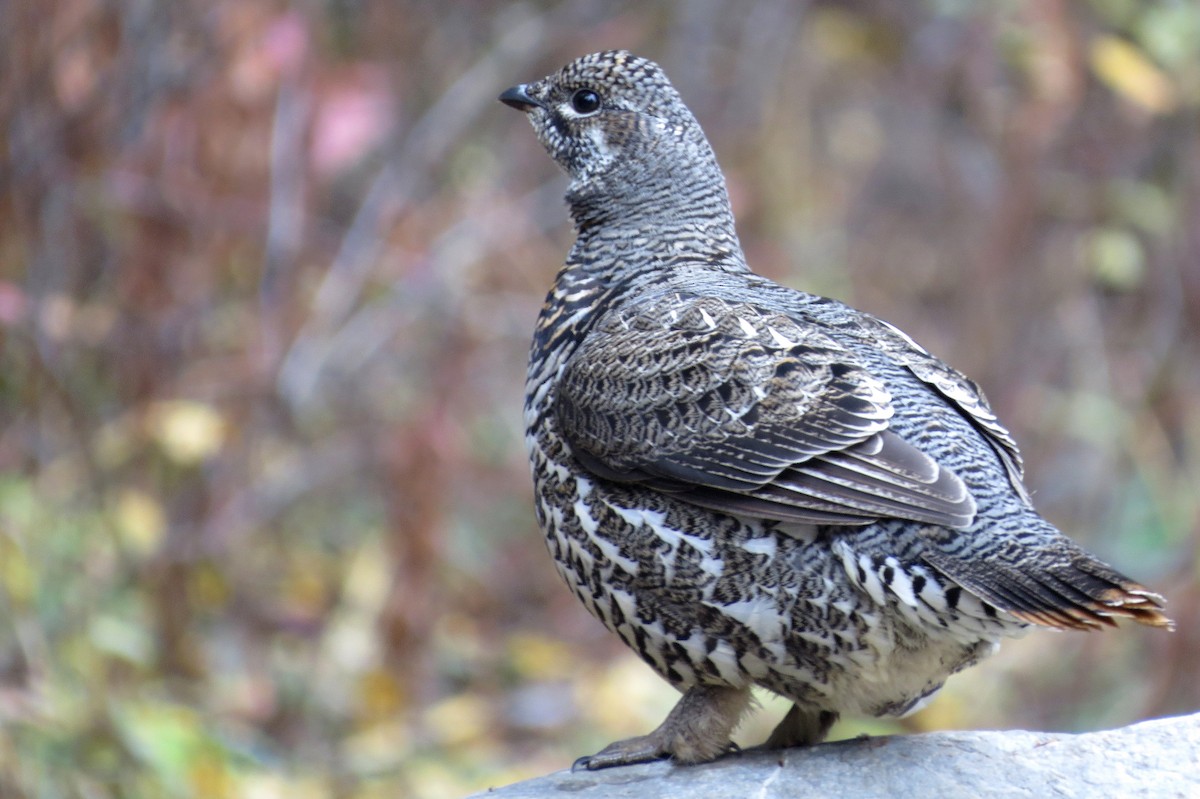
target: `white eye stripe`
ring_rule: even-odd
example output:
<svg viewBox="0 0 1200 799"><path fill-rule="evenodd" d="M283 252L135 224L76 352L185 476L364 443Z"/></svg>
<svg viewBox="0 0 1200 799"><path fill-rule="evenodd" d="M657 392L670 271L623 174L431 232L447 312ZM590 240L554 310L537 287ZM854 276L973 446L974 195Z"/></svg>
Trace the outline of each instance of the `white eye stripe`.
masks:
<svg viewBox="0 0 1200 799"><path fill-rule="evenodd" d="M559 106L559 111L564 118L572 120L588 118L594 116L596 112L591 112L587 114L582 114L574 110L569 100Z"/></svg>

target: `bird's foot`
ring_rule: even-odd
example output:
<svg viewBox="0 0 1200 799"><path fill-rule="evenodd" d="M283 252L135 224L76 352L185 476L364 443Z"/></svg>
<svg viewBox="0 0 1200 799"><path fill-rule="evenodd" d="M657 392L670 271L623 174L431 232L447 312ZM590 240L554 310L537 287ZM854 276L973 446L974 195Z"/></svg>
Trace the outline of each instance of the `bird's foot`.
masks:
<svg viewBox="0 0 1200 799"><path fill-rule="evenodd" d="M749 689L715 686L696 686L687 690L662 724L650 734L614 742L596 754L579 758L572 766L572 771L592 770L669 758L684 764L708 762L736 748L730 741L730 736L750 701Z"/></svg>

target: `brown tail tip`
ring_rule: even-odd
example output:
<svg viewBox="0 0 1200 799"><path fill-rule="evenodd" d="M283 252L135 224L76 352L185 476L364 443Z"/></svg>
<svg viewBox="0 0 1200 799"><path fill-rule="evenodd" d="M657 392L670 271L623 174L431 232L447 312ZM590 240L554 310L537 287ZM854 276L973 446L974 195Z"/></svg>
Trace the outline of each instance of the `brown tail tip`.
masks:
<svg viewBox="0 0 1200 799"><path fill-rule="evenodd" d="M1116 618L1127 618L1144 625L1173 631L1175 623L1162 612L1165 602L1164 598L1135 583L1128 583L1119 587L1115 586L1104 591L1098 600L1070 607L1049 609L1009 611L1011 615L1033 624L1061 629L1092 630L1117 626Z"/></svg>
<svg viewBox="0 0 1200 799"><path fill-rule="evenodd" d="M1102 599L1111 614L1130 618L1141 624L1171 630L1175 629L1174 621L1167 617L1162 611L1165 605L1165 599L1160 595L1150 591L1139 584L1132 583L1120 588L1115 587L1103 593Z"/></svg>

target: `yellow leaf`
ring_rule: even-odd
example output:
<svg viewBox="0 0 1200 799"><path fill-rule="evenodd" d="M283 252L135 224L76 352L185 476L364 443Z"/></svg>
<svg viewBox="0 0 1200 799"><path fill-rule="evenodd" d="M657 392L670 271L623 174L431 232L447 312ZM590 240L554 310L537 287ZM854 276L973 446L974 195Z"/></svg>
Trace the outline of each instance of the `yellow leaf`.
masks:
<svg viewBox="0 0 1200 799"><path fill-rule="evenodd" d="M23 549L13 540L7 536L0 534L0 588L7 592L9 600L14 606L24 609L35 597L37 586L37 573L31 564Z"/></svg>
<svg viewBox="0 0 1200 799"><path fill-rule="evenodd" d="M577 671L578 664L570 649L563 642L534 633L525 632L513 634L508 641L508 650L509 658L517 672L523 677L534 680L549 680L565 677Z"/></svg>
<svg viewBox="0 0 1200 799"><path fill-rule="evenodd" d="M319 775L293 774L263 770L255 772L243 769L236 776L236 794L243 799L328 799L332 792L325 778Z"/></svg>
<svg viewBox="0 0 1200 799"><path fill-rule="evenodd" d="M460 694L441 701L428 709L424 719L430 731L439 744L451 747L464 745L480 739L487 735L493 726L487 703L478 696L470 694Z"/></svg>
<svg viewBox="0 0 1200 799"><path fill-rule="evenodd" d="M361 612L373 615L378 614L387 601L392 584L392 566L389 554L382 545L378 536L365 536L362 544L353 557L342 581L342 594L345 602Z"/></svg>
<svg viewBox="0 0 1200 799"><path fill-rule="evenodd" d="M406 691L393 674L384 669L376 668L363 673L359 678L357 684L357 691L359 702L362 708L362 720L369 722L381 721L400 712L407 703Z"/></svg>
<svg viewBox="0 0 1200 799"><path fill-rule="evenodd" d="M147 418L149 430L167 456L178 463L189 465L204 461L219 451L224 442L228 426L223 417L212 407L200 402L185 400L159 401L151 406Z"/></svg>
<svg viewBox="0 0 1200 799"><path fill-rule="evenodd" d="M327 579L328 567L325 561L316 554L297 553L288 566L282 585L282 594L292 612L307 616L315 616L323 614L330 605L330 587Z"/></svg>
<svg viewBox="0 0 1200 799"><path fill-rule="evenodd" d="M123 542L138 555L147 555L156 550L166 530L166 517L161 505L153 496L136 489L126 489L118 495L115 509L116 523Z"/></svg>
<svg viewBox="0 0 1200 799"><path fill-rule="evenodd" d="M214 611L224 608L230 599L231 590L225 574L210 564L201 564L191 570L188 579L188 595L198 608Z"/></svg>
<svg viewBox="0 0 1200 799"><path fill-rule="evenodd" d="M886 40L880 34L880 29L874 27L862 16L835 6L823 6L814 10L805 36L806 42L817 48L820 53L832 62L849 64L869 62L886 46Z"/></svg>
<svg viewBox="0 0 1200 799"><path fill-rule="evenodd" d="M460 765L440 759L422 758L406 763L402 771L413 793L407 795L408 799L441 799L466 795L473 792L473 788L486 786L474 786L468 774ZM563 792L562 796L569 797L569 793Z"/></svg>
<svg viewBox="0 0 1200 799"><path fill-rule="evenodd" d="M403 764L411 747L411 733L406 723L398 719L391 719L371 725L358 732L343 739L342 744L344 754L354 770L360 772L372 772L395 767L398 763Z"/></svg>
<svg viewBox="0 0 1200 799"><path fill-rule="evenodd" d="M1135 289L1143 282L1145 274L1145 254L1137 237L1125 229L1113 227L1103 227L1092 230L1083 238L1084 256L1092 277L1100 285L1112 291L1129 291Z"/></svg>
<svg viewBox="0 0 1200 799"><path fill-rule="evenodd" d="M201 752L190 764L187 774L193 796L218 799L235 795L235 785L231 772L222 758L214 752Z"/></svg>
<svg viewBox="0 0 1200 799"><path fill-rule="evenodd" d="M1098 37L1092 44L1090 54L1092 68L1098 78L1119 95L1153 113L1166 113L1175 109L1177 102L1176 89L1166 75L1145 55L1133 45L1114 36L1106 35Z"/></svg>

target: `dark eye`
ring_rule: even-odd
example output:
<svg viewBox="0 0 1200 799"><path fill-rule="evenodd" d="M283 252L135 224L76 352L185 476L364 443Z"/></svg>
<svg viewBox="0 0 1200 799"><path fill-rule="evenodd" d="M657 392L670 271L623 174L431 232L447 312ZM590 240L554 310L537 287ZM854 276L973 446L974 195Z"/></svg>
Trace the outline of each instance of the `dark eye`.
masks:
<svg viewBox="0 0 1200 799"><path fill-rule="evenodd" d="M572 108L578 113L584 115L593 113L600 108L601 100L599 96L596 92L589 89L579 89L572 95L571 102Z"/></svg>

